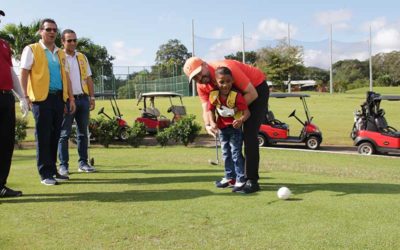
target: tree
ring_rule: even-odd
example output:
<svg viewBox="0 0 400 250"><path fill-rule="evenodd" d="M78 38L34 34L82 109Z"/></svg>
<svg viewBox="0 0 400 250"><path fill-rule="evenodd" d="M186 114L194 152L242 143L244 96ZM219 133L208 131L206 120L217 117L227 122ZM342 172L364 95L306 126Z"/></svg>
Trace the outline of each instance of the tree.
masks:
<svg viewBox="0 0 400 250"><path fill-rule="evenodd" d="M302 71L304 70L303 61L303 48L298 46L289 46L285 40L282 40L275 48L267 47L260 49L257 53L257 59L256 63L257 67L261 69L267 75L269 80L279 85L284 89L284 81L288 79L289 74L295 76L302 75Z"/></svg>
<svg viewBox="0 0 400 250"><path fill-rule="evenodd" d="M400 64L400 51L393 51L389 53L380 53L372 57L372 61L374 76L377 80L379 85L386 86L396 86L400 85L400 70L399 72Z"/></svg>
<svg viewBox="0 0 400 250"><path fill-rule="evenodd" d="M245 63L248 64L253 65L256 63L257 57L257 53L254 51L245 51ZM242 62L243 60L243 52L239 51L235 53L237 54L233 54L233 53L226 56L225 55L225 59L229 59L236 60Z"/></svg>
<svg viewBox="0 0 400 250"><path fill-rule="evenodd" d="M26 26L21 23L17 25L15 24L8 24L4 26L2 30L0 30L0 37L8 41L13 52L13 57L19 61L23 50L27 45L37 42L40 38L38 32L40 28L40 24L41 20L37 20ZM90 39L82 37L78 41L77 50L80 51L86 55L91 66L92 76L95 79L103 74L108 80L112 79L113 74L112 69L112 60L115 58L108 54L107 49L103 46L98 45L93 43ZM55 42L58 47L61 47L61 37L59 32Z"/></svg>
<svg viewBox="0 0 400 250"><path fill-rule="evenodd" d="M23 50L28 44L34 43L38 41L40 37L38 33L40 25L40 20L34 21L31 25L25 26L21 23L17 25L15 24L8 24L4 26L2 30L0 30L0 37L7 41L10 45L14 58L19 61Z"/></svg>
<svg viewBox="0 0 400 250"><path fill-rule="evenodd" d="M152 68L159 72L160 77L164 77L174 75L182 74L181 70L186 60L192 56L192 54L188 52L187 48L177 39L171 39L165 44L161 45L156 53L156 66Z"/></svg>
<svg viewBox="0 0 400 250"><path fill-rule="evenodd" d="M335 85L340 85L340 87L334 89L336 90L340 89L342 91L353 88L362 86L362 84L367 82L369 69L368 61L360 61L356 59L350 60L344 60L336 62L333 66L334 80ZM350 85L354 84L354 86Z"/></svg>

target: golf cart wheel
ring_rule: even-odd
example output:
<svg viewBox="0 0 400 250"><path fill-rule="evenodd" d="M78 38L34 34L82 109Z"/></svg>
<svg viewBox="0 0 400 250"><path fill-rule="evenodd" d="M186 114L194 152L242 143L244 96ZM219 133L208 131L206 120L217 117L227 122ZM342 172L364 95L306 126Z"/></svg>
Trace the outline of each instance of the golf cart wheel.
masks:
<svg viewBox="0 0 400 250"><path fill-rule="evenodd" d="M320 144L320 139L318 137L314 136L309 136L311 137L307 138L305 143L307 148L313 150L315 150L319 148Z"/></svg>
<svg viewBox="0 0 400 250"><path fill-rule="evenodd" d="M374 152L375 151L373 145L369 142L363 142L365 143L361 143L358 147L358 153L364 155L372 155Z"/></svg>
<svg viewBox="0 0 400 250"><path fill-rule="evenodd" d="M125 141L129 138L129 134L126 128L122 128L120 131L120 132L119 136L120 140Z"/></svg>
<svg viewBox="0 0 400 250"><path fill-rule="evenodd" d="M260 147L262 146L266 146L267 144L267 140L265 136L261 134L258 134L258 142Z"/></svg>

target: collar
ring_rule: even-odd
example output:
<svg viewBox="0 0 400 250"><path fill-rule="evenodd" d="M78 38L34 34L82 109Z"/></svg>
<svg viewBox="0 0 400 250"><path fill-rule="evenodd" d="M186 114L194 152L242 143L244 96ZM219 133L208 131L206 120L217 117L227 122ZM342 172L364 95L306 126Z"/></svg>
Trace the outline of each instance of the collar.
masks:
<svg viewBox="0 0 400 250"><path fill-rule="evenodd" d="M49 50L45 45L42 40L41 38L39 41L39 43L44 50ZM55 48L53 52L54 53L56 53L59 49L55 44Z"/></svg>

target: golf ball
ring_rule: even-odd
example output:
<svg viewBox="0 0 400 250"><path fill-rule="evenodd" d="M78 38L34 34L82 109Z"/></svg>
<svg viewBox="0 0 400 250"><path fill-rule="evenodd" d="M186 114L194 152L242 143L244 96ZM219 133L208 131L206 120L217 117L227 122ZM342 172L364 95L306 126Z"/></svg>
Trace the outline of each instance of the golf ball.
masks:
<svg viewBox="0 0 400 250"><path fill-rule="evenodd" d="M289 188L285 187L281 187L277 192L277 195L279 199L281 199L285 200L289 198L291 194L291 192Z"/></svg>

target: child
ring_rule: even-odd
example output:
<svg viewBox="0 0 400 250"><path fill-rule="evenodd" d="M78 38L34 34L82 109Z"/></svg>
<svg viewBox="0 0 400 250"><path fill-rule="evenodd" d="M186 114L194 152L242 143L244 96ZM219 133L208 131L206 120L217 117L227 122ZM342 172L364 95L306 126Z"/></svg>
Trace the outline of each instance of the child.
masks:
<svg viewBox="0 0 400 250"><path fill-rule="evenodd" d="M232 89L233 80L232 73L228 67L218 67L215 72L215 76L218 89L211 92L209 96L208 110L210 111L210 125L215 131L218 127L225 170L225 177L215 183L218 188L234 187L233 192L239 191L245 183L244 170L244 158L242 154L243 134L241 128L243 123L247 120L250 115L246 102L242 95Z"/></svg>

